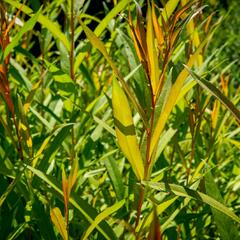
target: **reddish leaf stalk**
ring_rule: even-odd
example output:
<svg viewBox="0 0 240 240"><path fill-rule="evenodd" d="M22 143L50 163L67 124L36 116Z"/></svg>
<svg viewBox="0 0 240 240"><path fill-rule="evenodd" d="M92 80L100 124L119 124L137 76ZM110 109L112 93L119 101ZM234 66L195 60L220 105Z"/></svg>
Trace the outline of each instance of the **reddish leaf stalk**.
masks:
<svg viewBox="0 0 240 240"><path fill-rule="evenodd" d="M16 120L14 106L11 95L10 86L8 79L8 66L10 59L10 54L2 61L4 62L0 64L0 92L2 95L4 99L8 109L12 117L14 126L16 130L16 133L18 141L18 145L17 150L20 158L23 162L24 156L23 158L22 139L20 135L18 125ZM17 16L20 12L22 7L19 9L16 15L13 20L9 23L8 22L5 16L6 12L4 7L2 3L0 1L0 22L1 26L0 41L0 46L2 50L2 52L4 52L10 42L9 32L12 27Z"/></svg>

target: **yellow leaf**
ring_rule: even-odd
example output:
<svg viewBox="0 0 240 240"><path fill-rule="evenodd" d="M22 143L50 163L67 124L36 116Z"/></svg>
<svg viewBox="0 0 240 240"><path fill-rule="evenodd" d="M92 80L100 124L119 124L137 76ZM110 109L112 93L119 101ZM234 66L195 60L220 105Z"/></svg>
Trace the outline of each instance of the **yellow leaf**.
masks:
<svg viewBox="0 0 240 240"><path fill-rule="evenodd" d="M144 176L144 169L143 162L139 148L138 142L135 133L135 129L131 112L128 102L127 98L124 92L121 88L118 82L114 78L113 82L112 99L113 110L114 120L115 118L116 133L120 147L126 157L129 161L132 167L135 174L139 180L142 180Z"/></svg>
<svg viewBox="0 0 240 240"><path fill-rule="evenodd" d="M148 10L147 33L147 46L149 63L150 75L151 82L153 90L154 95L155 94L158 80L159 76L159 73L158 58L155 43L155 39L153 26L152 19L152 13L150 5L148 6Z"/></svg>
<svg viewBox="0 0 240 240"><path fill-rule="evenodd" d="M39 87L42 82L43 78L41 78L38 82L33 85L32 89L27 98L26 102L25 102L23 107L24 109L25 114L27 114L29 110L30 106L34 96L35 96L35 92L39 89Z"/></svg>
<svg viewBox="0 0 240 240"><path fill-rule="evenodd" d="M50 136L46 138L39 149L35 155L34 160L32 162L32 167L35 167L38 161L41 156L42 153L46 146L49 142L51 138L51 136Z"/></svg>
<svg viewBox="0 0 240 240"><path fill-rule="evenodd" d="M69 220L67 220L68 218L68 209L69 201L70 193L69 186L69 182L66 176L66 174L64 168L62 168L62 186L63 194L64 202L65 218L67 222Z"/></svg>
<svg viewBox="0 0 240 240"><path fill-rule="evenodd" d="M68 179L69 183L69 190L70 192L75 183L77 179L78 173L78 161L79 160L75 159Z"/></svg>
<svg viewBox="0 0 240 240"><path fill-rule="evenodd" d="M118 210L124 205L125 201L126 200L122 200L107 208L97 216L88 228L85 233L83 237L82 236L82 240L86 240L89 239L89 236L99 223L109 216L110 215Z"/></svg>
<svg viewBox="0 0 240 240"><path fill-rule="evenodd" d="M215 100L214 103L211 115L212 122L212 126L214 130L216 127L219 113L220 103L218 100Z"/></svg>
<svg viewBox="0 0 240 240"><path fill-rule="evenodd" d="M231 139L227 139L227 140L238 148L240 149L240 141L235 140Z"/></svg>
<svg viewBox="0 0 240 240"><path fill-rule="evenodd" d="M59 208L56 207L52 209L50 213L51 219L57 229L61 235L64 240L67 240L68 238L66 227L66 223L63 217Z"/></svg>
<svg viewBox="0 0 240 240"><path fill-rule="evenodd" d="M187 25L187 31L192 41L194 47L197 49L200 44L200 40L198 32L194 25L194 20L192 19ZM198 61L198 65L201 66L203 61L202 55L200 53L197 60Z"/></svg>

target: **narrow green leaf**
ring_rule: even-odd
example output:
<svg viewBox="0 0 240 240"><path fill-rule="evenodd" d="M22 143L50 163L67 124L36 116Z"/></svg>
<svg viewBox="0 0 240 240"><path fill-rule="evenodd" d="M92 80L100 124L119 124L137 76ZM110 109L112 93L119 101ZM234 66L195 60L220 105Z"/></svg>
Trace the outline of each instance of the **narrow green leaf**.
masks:
<svg viewBox="0 0 240 240"><path fill-rule="evenodd" d="M88 228L85 233L82 239L84 240L88 239L88 237L100 222L105 219L110 215L117 211L118 210L124 205L125 201L126 200L122 200L107 208L104 211L99 214Z"/></svg>
<svg viewBox="0 0 240 240"><path fill-rule="evenodd" d="M218 99L232 114L235 118L240 125L240 112L228 98L217 88L210 82L200 77L191 70L190 69L189 67L185 65L185 67L191 75L198 83L200 85L205 89L212 95Z"/></svg>
<svg viewBox="0 0 240 240"><path fill-rule="evenodd" d="M23 35L27 32L31 30L32 30L38 19L40 15L41 9L34 15L28 20L20 30L13 38L11 41L11 42L6 48L4 52L4 59L8 56L12 49L17 46Z"/></svg>
<svg viewBox="0 0 240 240"><path fill-rule="evenodd" d="M46 126L46 128L49 128L47 129L52 130L52 128L50 124L45 118L40 115L40 113L33 108L30 107L30 111L42 122L42 124Z"/></svg>
<svg viewBox="0 0 240 240"><path fill-rule="evenodd" d="M125 8L128 3L129 5L129 0L121 0L123 1L119 1L119 2L108 14L104 19L102 19L98 26L95 28L94 32L97 37L99 37L101 33L105 30L111 20L112 19L121 11ZM83 60L86 55L86 52L85 52L77 55L75 61L74 68L75 72L79 67L81 64Z"/></svg>
<svg viewBox="0 0 240 240"><path fill-rule="evenodd" d="M9 240L11 240L18 239L18 238L22 233L28 226L29 225L25 222L26 223L23 223L17 226L16 229L12 234L11 232L11 235L6 238Z"/></svg>
<svg viewBox="0 0 240 240"><path fill-rule="evenodd" d="M178 196L189 198L201 201L213 207L226 215L232 219L240 224L240 218L227 207L218 201L208 195L205 194L199 191L194 190L189 188L174 184L158 183L153 182L143 181L143 185L145 185L157 190L168 191L173 193Z"/></svg>
<svg viewBox="0 0 240 240"><path fill-rule="evenodd" d="M122 200L124 197L124 186L121 175L119 171L118 166L114 158L112 157L108 157L105 161L104 159L104 164L106 168L113 185L114 191L115 189L116 195L118 200Z"/></svg>
<svg viewBox="0 0 240 240"><path fill-rule="evenodd" d="M39 167L41 169L45 169L47 165L53 158L57 152L57 151L62 145L62 143L66 138L69 133L70 129L72 129L73 124L71 123L63 125L61 128L60 128L55 131L54 134L56 134L52 140L50 144L48 144L48 146L43 152L43 157ZM44 147L45 149L45 146Z"/></svg>
<svg viewBox="0 0 240 240"><path fill-rule="evenodd" d="M134 172L139 180L144 178L144 169L143 162L139 148L138 142L136 137L134 123L133 125L133 120L129 104L127 99L117 80L113 79L113 87L112 100L114 120L115 120L116 133L120 147L132 166Z"/></svg>
<svg viewBox="0 0 240 240"><path fill-rule="evenodd" d="M114 136L115 136L115 133L113 129L104 121L96 116L93 116L94 121L100 125L100 126L106 130L111 134Z"/></svg>

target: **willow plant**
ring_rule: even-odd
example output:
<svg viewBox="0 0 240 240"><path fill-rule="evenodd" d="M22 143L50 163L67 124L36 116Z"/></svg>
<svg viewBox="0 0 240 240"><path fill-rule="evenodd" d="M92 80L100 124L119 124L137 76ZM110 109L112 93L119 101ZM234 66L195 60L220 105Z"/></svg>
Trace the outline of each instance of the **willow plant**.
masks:
<svg viewBox="0 0 240 240"><path fill-rule="evenodd" d="M201 25L197 25L197 18L203 19L202 12L203 8L198 1L181 1L181 7L177 9L178 1L170 1L166 4L165 8L161 11L156 7L154 1L148 3L146 21L142 14L140 6L136 3L136 18L134 21L129 10L128 21L130 30L136 53L145 73L145 78L140 80L145 81L145 98L146 105L141 105L141 101L125 81L120 72L108 54L104 45L90 29L79 20L89 40L104 56L112 68L114 75L112 87L112 100L113 114L117 139L120 148L128 160L139 183L139 195L135 199L137 203L136 215L134 227L137 239L143 237L143 231L146 226L146 221L140 223L142 212L142 207L145 200L148 196L149 187L161 190L169 190L180 196L188 196L195 197L189 193L185 193L186 189L167 183L154 183L150 182L153 168L158 156L157 153L161 143L161 138L171 112L181 97L182 97L194 86L190 86L187 90L183 88L186 79L191 76L204 88L217 98L231 111L239 122L239 112L236 108L229 100L225 98L221 92L210 83L195 74L191 69L194 65L196 71L202 67L205 47L214 32L214 28L209 29L209 25L211 20L211 15ZM178 40L183 31L187 31L189 48L186 57L186 62L182 65L182 69L178 75L173 80L172 68L176 49L179 45ZM152 218L153 224L153 230L149 231L148 239L161 239L160 227L156 216L162 212L161 208L153 209L154 214L150 215L147 222ZM202 193L196 193L202 201L214 207L228 215L239 222L238 218L220 203L216 203L214 199L208 199L208 196ZM131 103L141 119L143 126L141 130L142 132L137 136L131 109ZM194 183L203 165L201 165L190 178L190 186ZM190 121L190 127L197 125L197 121ZM200 36L199 32L200 28L204 28ZM176 200L174 197L169 203L170 204Z"/></svg>
<svg viewBox="0 0 240 240"><path fill-rule="evenodd" d="M238 138L240 114L236 106L239 102L239 90L230 89L229 72L233 62L217 73L214 60L222 51L218 49L210 54L205 53L219 22L213 22L213 15L205 17L203 1L179 0L158 1L144 1L114 0L110 9L106 6L111 1L96 1L103 3L104 17L90 16L87 12L91 0L81 1L74 0L62 1L29 1L1 0L0 5L1 21L0 32L0 91L1 97L0 132L0 193L0 232L4 239L42 239L51 240L61 238L65 240L70 239L189 239L196 238L206 230L208 235L225 239L239 239L238 229L240 220L236 214L239 203L239 165L233 164L233 176L228 178L224 176L226 196L223 197L213 176L214 170L221 176L225 174L224 169L239 155L234 149L240 147ZM37 45L41 55L33 56L32 47Z"/></svg>

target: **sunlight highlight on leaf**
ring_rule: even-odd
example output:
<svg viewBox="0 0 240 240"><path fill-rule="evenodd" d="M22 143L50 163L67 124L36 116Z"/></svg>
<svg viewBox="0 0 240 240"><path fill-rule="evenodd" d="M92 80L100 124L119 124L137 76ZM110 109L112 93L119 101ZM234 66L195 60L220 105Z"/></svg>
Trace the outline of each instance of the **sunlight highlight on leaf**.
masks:
<svg viewBox="0 0 240 240"><path fill-rule="evenodd" d="M63 217L59 208L56 207L52 209L50 213L51 219L57 229L61 235L64 240L67 240L68 238L66 227L66 223Z"/></svg>
<svg viewBox="0 0 240 240"><path fill-rule="evenodd" d="M116 133L120 147L132 166L134 172L139 180L143 179L144 175L144 169L143 162L139 148L139 147L135 132L135 129L131 112L127 99L123 91L117 81L114 79L113 81L112 100L114 120L115 120Z"/></svg>

